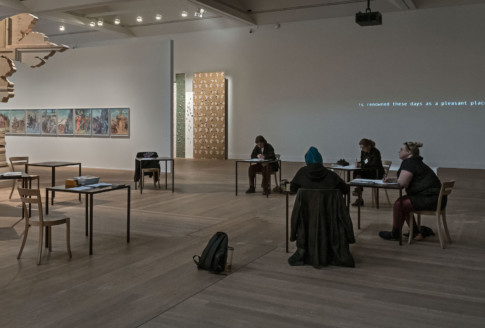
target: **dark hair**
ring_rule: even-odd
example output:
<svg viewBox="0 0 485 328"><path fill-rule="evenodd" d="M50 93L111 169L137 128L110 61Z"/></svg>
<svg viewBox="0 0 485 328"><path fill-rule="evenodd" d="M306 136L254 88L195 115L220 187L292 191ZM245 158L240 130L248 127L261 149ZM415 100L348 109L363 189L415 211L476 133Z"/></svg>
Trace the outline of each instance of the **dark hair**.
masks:
<svg viewBox="0 0 485 328"><path fill-rule="evenodd" d="M267 143L266 139L263 136L259 135L258 135L255 140L255 143L259 143L261 142L265 144Z"/></svg>
<svg viewBox="0 0 485 328"><path fill-rule="evenodd" d="M419 156L420 154L419 148L423 146L423 143L417 142L411 142L407 141L409 142L404 142L405 147L407 148L410 153L414 156Z"/></svg>
<svg viewBox="0 0 485 328"><path fill-rule="evenodd" d="M375 147L375 142L373 140L364 138L359 141L359 145L361 145L365 147L369 147L371 149Z"/></svg>

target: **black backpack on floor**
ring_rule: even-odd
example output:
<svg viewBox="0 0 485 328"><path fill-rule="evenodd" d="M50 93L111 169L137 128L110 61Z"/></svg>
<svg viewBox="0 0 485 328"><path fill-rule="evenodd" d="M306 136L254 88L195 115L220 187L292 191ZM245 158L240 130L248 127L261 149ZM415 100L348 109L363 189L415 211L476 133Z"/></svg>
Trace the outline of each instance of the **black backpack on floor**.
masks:
<svg viewBox="0 0 485 328"><path fill-rule="evenodd" d="M195 255L194 254L193 259L199 269L207 270L213 273L219 273L224 272L227 258L228 241L228 237L226 233L222 232L218 232L212 236L212 237L203 251L201 256Z"/></svg>

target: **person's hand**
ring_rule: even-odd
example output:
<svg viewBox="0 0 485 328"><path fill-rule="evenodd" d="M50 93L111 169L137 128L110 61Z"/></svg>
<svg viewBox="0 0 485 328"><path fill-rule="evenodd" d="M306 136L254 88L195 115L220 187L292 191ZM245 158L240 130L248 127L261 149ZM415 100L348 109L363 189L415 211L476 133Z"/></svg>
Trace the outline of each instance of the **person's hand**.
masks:
<svg viewBox="0 0 485 328"><path fill-rule="evenodd" d="M264 159L264 156L262 154L258 154L257 157L259 159Z"/></svg>
<svg viewBox="0 0 485 328"><path fill-rule="evenodd" d="M383 181L383 182L390 183L395 182L398 180L395 178L390 178L386 176L384 176Z"/></svg>

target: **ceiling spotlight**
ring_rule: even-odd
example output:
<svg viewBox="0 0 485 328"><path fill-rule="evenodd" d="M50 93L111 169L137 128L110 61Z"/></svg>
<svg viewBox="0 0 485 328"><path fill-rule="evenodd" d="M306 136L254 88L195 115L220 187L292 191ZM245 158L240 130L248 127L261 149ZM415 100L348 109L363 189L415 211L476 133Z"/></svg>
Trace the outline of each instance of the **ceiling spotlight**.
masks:
<svg viewBox="0 0 485 328"><path fill-rule="evenodd" d="M119 25L121 22L120 18L118 17L117 16L114 20L114 24L117 25Z"/></svg>
<svg viewBox="0 0 485 328"><path fill-rule="evenodd" d="M185 18L186 17L188 16L188 12L185 10L184 9L181 13L181 16Z"/></svg>
<svg viewBox="0 0 485 328"><path fill-rule="evenodd" d="M162 14L156 14L155 19L159 21L162 20Z"/></svg>
<svg viewBox="0 0 485 328"><path fill-rule="evenodd" d="M137 22L139 23L143 22L143 20L142 16L137 16L136 19Z"/></svg>
<svg viewBox="0 0 485 328"><path fill-rule="evenodd" d="M195 17L203 18L204 14L206 13L205 9L201 8L197 8L195 13L194 14Z"/></svg>
<svg viewBox="0 0 485 328"><path fill-rule="evenodd" d="M97 23L97 25L101 27L102 26L104 25L104 21L103 18L98 18Z"/></svg>
<svg viewBox="0 0 485 328"><path fill-rule="evenodd" d="M96 20L95 19L91 19L89 25L91 27L95 27L96 25Z"/></svg>
<svg viewBox="0 0 485 328"><path fill-rule="evenodd" d="M61 31L65 31L65 26L66 25L62 24L59 26L59 30Z"/></svg>

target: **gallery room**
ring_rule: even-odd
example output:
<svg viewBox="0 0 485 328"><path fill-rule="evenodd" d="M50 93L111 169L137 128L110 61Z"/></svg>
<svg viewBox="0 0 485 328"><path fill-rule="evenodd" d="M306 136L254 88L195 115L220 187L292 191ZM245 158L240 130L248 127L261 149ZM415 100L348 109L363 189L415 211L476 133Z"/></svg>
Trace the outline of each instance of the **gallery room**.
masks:
<svg viewBox="0 0 485 328"><path fill-rule="evenodd" d="M484 197L485 157L481 143L485 136L485 42L481 34L484 29L485 1L479 0L76 0L52 1L48 0L0 1L1 61L0 114L0 327L407 327L483 327L485 323ZM352 240L347 246L355 265L291 265L291 257L300 251L298 242L290 241L299 194L288 191L298 171L316 164L344 185L345 217L350 221ZM445 183L454 181L445 202L447 226L434 215L422 215L421 226L409 229L406 223L396 229L396 213L406 206L411 192L405 160L420 157L431 175L439 179L436 196L439 200ZM194 262L217 231L228 235L229 254L222 272L200 269ZM385 164L385 172L355 185L367 164L368 138ZM33 217L62 218L52 229L37 227ZM254 149L264 156L270 147L277 156L258 164ZM39 196L42 211L26 203ZM421 237L422 226L430 227L434 233ZM262 171L253 179L251 167L259 165ZM266 141L260 149L258 135ZM395 233L383 239L382 232ZM388 178L392 186L380 183Z"/></svg>

